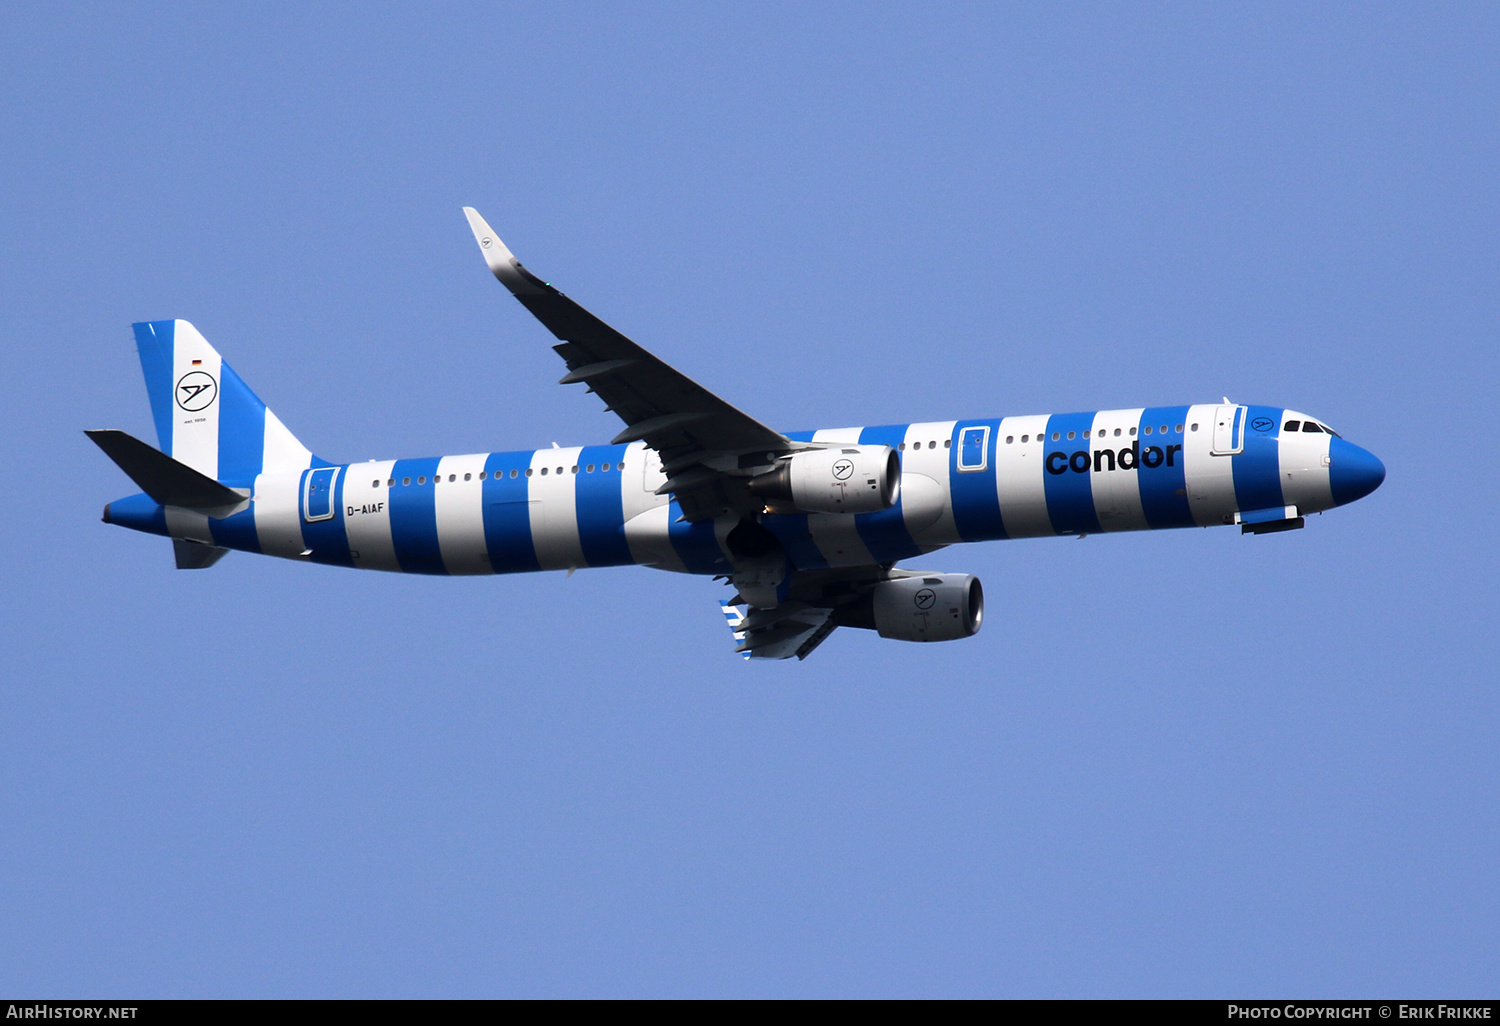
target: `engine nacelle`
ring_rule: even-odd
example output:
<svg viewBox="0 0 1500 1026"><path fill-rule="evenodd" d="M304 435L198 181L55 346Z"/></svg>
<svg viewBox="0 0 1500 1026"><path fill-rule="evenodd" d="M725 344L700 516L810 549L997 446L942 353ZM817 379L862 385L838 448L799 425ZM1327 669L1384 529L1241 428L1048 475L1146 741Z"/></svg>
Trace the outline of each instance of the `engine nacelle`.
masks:
<svg viewBox="0 0 1500 1026"><path fill-rule="evenodd" d="M881 637L910 641L947 641L973 636L980 628L983 616L983 590L978 577L966 574L931 574L920 577L893 579L876 584L872 592L874 625Z"/></svg>
<svg viewBox="0 0 1500 1026"><path fill-rule="evenodd" d="M798 452L783 460L776 469L753 478L749 483L750 493L776 503L789 504L799 512L816 513L857 513L874 512L890 508L898 499L900 483L900 462L892 447L863 445Z"/></svg>

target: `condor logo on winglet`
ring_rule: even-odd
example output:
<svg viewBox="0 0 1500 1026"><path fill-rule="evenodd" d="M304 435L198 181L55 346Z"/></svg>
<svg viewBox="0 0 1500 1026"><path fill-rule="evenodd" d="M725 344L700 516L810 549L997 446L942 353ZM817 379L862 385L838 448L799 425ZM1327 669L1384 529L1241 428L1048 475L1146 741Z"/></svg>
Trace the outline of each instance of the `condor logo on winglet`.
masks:
<svg viewBox="0 0 1500 1026"><path fill-rule="evenodd" d="M1115 450L1104 448L1091 453L1087 450L1079 450L1069 454L1058 451L1049 454L1045 461L1047 472L1059 476L1071 470L1077 473L1084 473L1135 469L1139 467L1153 469L1161 466L1176 467L1176 455L1181 452L1183 445L1175 444L1164 447L1149 446L1142 451L1138 442L1133 442L1130 446Z"/></svg>

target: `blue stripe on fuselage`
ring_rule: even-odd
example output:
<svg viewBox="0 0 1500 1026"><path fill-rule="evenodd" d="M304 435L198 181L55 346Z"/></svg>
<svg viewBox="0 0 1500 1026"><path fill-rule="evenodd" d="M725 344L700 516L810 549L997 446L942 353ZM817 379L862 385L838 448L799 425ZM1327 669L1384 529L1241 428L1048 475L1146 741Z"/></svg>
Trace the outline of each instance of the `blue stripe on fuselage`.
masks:
<svg viewBox="0 0 1500 1026"><path fill-rule="evenodd" d="M681 520L682 508L674 498L669 506L669 539L688 572L699 574L720 574L730 572L731 568L716 539L714 520L709 519L692 522Z"/></svg>
<svg viewBox="0 0 1500 1026"><path fill-rule="evenodd" d="M531 452L490 453L485 464L487 479L482 485L483 519L485 542L492 569L497 573L536 571L540 569L531 533L528 472L533 456Z"/></svg>
<svg viewBox="0 0 1500 1026"><path fill-rule="evenodd" d="M575 505L580 544L588 566L616 566L634 563L624 533L622 489L623 483L619 465L627 447L623 445L584 447L577 457L579 472L575 477ZM607 462L611 468L607 473L602 468Z"/></svg>
<svg viewBox="0 0 1500 1026"><path fill-rule="evenodd" d="M302 509L303 516L302 531L304 546L311 550L310 561L322 564L352 567L342 504L344 485L349 467L343 467L335 476L334 492L331 497L333 516L328 519L310 522L305 519L306 509ZM306 501L307 477L313 470L303 471L299 485L299 507Z"/></svg>
<svg viewBox="0 0 1500 1026"><path fill-rule="evenodd" d="M762 516L761 523L777 537L795 570L827 569L828 564L811 535L807 514L772 514Z"/></svg>
<svg viewBox="0 0 1500 1026"><path fill-rule="evenodd" d="M918 556L921 551L914 541L905 523L901 499L899 494L896 503L886 510L855 515L857 533L874 559L881 564ZM897 450L905 438L909 425L887 425L863 428L858 443L864 445L885 445ZM904 460L904 454L898 453L898 458Z"/></svg>
<svg viewBox="0 0 1500 1026"><path fill-rule="evenodd" d="M1097 533L1100 529L1092 493L1090 440L1083 433L1092 430L1095 413L1073 413L1049 416L1044 449L1044 487L1049 519L1055 532L1059 534Z"/></svg>
<svg viewBox="0 0 1500 1026"><path fill-rule="evenodd" d="M949 475L951 502L957 531L964 542L1003 539L1006 535L1002 519L996 482L996 450L1000 420L967 420L957 422L951 440ZM983 457L983 470L959 470L960 450L963 429L988 427Z"/></svg>
<svg viewBox="0 0 1500 1026"><path fill-rule="evenodd" d="M1283 410L1262 406L1249 406L1244 414L1242 451L1232 457L1233 480L1237 507L1241 512L1280 507L1284 505L1280 476L1279 449L1279 433Z"/></svg>
<svg viewBox="0 0 1500 1026"><path fill-rule="evenodd" d="M397 460L391 473L397 484L389 489L390 523L395 554L402 571L410 573L447 574L441 558L436 521L434 476L439 463L439 458ZM410 484L403 486L402 480L410 478Z"/></svg>
<svg viewBox="0 0 1500 1026"><path fill-rule="evenodd" d="M215 542L224 547L259 554L261 550L255 522L254 504L228 518L209 520L210 531Z"/></svg>
<svg viewBox="0 0 1500 1026"><path fill-rule="evenodd" d="M1137 447L1137 480L1144 516L1151 529L1196 526L1186 492L1185 463L1182 452L1185 437L1179 426L1185 431L1189 406L1149 408L1144 410L1137 425L1137 438L1131 440ZM1145 435L1147 425L1152 426L1152 435ZM1168 428L1165 437L1160 432L1164 425ZM1155 466L1148 465L1148 460L1156 462Z"/></svg>

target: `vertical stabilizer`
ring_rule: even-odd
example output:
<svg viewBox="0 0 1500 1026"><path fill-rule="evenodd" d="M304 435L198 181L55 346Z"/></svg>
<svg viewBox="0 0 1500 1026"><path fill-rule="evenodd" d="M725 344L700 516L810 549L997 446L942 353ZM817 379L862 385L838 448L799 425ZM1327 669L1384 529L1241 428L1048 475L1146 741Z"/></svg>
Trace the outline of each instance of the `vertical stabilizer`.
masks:
<svg viewBox="0 0 1500 1026"><path fill-rule="evenodd" d="M248 387L197 330L186 320L141 322L133 325L161 450L173 458L211 478L232 486L250 487L259 473L292 472L311 466L315 458Z"/></svg>

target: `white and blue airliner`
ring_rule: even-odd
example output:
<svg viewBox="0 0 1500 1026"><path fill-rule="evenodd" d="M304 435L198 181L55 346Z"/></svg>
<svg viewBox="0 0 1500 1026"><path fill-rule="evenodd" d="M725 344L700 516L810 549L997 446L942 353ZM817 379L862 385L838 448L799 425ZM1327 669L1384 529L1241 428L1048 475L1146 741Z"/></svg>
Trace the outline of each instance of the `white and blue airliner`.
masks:
<svg viewBox="0 0 1500 1026"><path fill-rule="evenodd" d="M865 628L900 641L943 641L973 636L983 621L983 589L975 576L900 568L897 564L956 543L1224 525L1255 535L1302 528L1305 516L1355 501L1380 486L1383 463L1312 415L1276 407L1222 403L973 419L782 433L762 424L664 363L523 267L475 210L464 209L491 272L557 339L566 384L584 384L625 426L603 445L336 464L312 455L186 320L143 322L133 326L161 449L114 429L87 433L143 491L106 505L103 521L171 538L179 568L206 568L232 549L342 567L440 575L512 573L634 564L725 579L736 593L720 605L745 658L804 658L838 626Z"/></svg>

